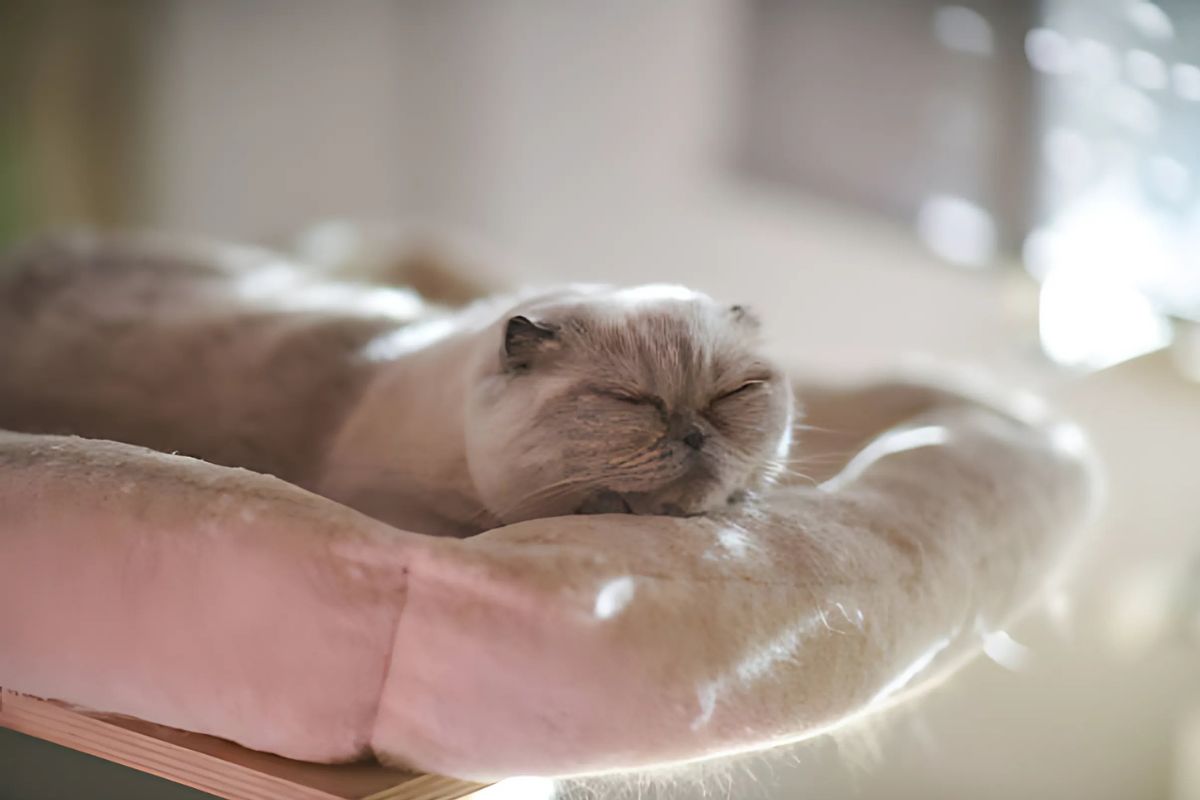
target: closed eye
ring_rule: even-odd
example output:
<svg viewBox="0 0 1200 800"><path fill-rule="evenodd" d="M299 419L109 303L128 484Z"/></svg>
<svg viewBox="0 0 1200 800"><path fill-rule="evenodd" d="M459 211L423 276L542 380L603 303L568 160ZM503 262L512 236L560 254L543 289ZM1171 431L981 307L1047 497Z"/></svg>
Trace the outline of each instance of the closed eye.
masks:
<svg viewBox="0 0 1200 800"><path fill-rule="evenodd" d="M751 379L745 381L736 388L717 396L713 402L716 402L754 391L765 385L767 383L766 379Z"/></svg>
<svg viewBox="0 0 1200 800"><path fill-rule="evenodd" d="M618 392L608 392L606 396L624 403L635 405L648 405L653 404L653 400L649 397L629 394Z"/></svg>
<svg viewBox="0 0 1200 800"><path fill-rule="evenodd" d="M658 398L653 396L634 393L619 389L613 389L598 387L593 387L592 390L595 394L624 403L632 405L648 405L657 407L661 405L662 401Z"/></svg>

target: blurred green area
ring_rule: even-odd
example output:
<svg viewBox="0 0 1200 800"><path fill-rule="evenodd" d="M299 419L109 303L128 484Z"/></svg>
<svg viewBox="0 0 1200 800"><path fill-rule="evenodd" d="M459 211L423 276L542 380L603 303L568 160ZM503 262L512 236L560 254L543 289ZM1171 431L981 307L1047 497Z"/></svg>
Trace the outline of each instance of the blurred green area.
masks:
<svg viewBox="0 0 1200 800"><path fill-rule="evenodd" d="M135 215L140 201L139 122L146 110L142 101L148 71L142 68L150 54L153 29L163 4L147 0L5 0L0 3L0 247L45 228L82 225L105 227L128 223Z"/></svg>
<svg viewBox="0 0 1200 800"><path fill-rule="evenodd" d="M108 761L4 729L0 729L0 800L56 800L69 797L86 797L92 800L212 800L213 795Z"/></svg>

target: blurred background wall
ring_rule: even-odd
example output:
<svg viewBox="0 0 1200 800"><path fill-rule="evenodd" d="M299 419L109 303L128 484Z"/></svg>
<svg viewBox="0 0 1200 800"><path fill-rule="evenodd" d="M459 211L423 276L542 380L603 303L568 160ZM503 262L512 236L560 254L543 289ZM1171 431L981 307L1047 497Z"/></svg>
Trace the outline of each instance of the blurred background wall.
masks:
<svg viewBox="0 0 1200 800"><path fill-rule="evenodd" d="M80 223L119 225L137 215L137 200L144 184L141 166L135 155L144 136L142 88L148 48L147 4L128 2L112 4L52 3L0 3L0 239L5 242L50 225Z"/></svg>
<svg viewBox="0 0 1200 800"><path fill-rule="evenodd" d="M1200 167L1200 7L1189 0L962 0L667 0L462 0L332 3L315 0L117 0L97 2L7 0L0 13L0 241L67 224L159 228L247 241L284 243L315 222L429 219L474 230L514 256L506 281L681 281L759 308L778 353L800 369L850 375L930 357L984 367L1006 383L1043 389L1088 425L1107 463L1112 500L1065 591L1011 632L1023 657L982 660L928 698L872 728L738 764L709 782L707 791L734 797L995 798L1200 798L1200 577L1200 369L1197 171ZM700 795L686 779L662 796Z"/></svg>

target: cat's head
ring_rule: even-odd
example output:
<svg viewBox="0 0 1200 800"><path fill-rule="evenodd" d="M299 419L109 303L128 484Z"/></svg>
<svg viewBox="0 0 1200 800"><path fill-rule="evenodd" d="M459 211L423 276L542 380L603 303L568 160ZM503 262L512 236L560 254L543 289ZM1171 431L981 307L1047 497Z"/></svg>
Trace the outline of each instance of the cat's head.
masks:
<svg viewBox="0 0 1200 800"><path fill-rule="evenodd" d="M790 444L792 393L782 373L757 351L758 323L743 307L719 304L703 294L675 286L649 286L631 289L570 292L529 301L502 318L490 331L494 347L481 367L467 409L466 449L471 477L486 508L503 523L580 512L625 512L679 515L697 514L727 507L777 472Z"/></svg>

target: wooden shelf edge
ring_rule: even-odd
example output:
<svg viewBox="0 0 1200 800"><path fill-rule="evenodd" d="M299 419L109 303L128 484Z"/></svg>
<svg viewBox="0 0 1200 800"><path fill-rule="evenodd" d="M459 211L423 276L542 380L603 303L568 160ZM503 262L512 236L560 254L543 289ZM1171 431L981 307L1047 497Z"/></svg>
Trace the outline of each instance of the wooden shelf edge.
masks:
<svg viewBox="0 0 1200 800"><path fill-rule="evenodd" d="M0 689L0 726L21 733L167 779L230 800L458 800L477 793L484 785L435 775L406 773L374 765L320 765L293 761L247 750L229 742L137 721L88 713L54 702Z"/></svg>

